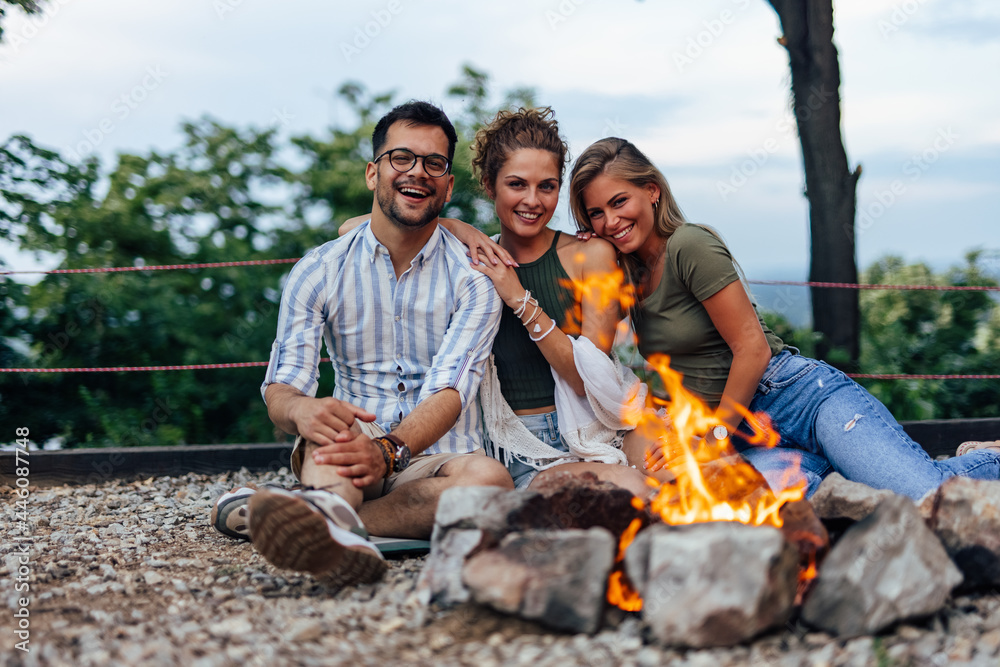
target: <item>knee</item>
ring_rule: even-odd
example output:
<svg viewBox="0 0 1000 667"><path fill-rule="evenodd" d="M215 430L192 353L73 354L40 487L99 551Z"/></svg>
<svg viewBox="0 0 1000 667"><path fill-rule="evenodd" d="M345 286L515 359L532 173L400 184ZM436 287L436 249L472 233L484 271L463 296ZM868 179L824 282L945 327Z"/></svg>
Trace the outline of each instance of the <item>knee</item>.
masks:
<svg viewBox="0 0 1000 667"><path fill-rule="evenodd" d="M495 459L486 456L470 455L463 460L460 468L448 474L454 477L457 485L468 486L495 486L508 489L514 489L513 480L505 466Z"/></svg>

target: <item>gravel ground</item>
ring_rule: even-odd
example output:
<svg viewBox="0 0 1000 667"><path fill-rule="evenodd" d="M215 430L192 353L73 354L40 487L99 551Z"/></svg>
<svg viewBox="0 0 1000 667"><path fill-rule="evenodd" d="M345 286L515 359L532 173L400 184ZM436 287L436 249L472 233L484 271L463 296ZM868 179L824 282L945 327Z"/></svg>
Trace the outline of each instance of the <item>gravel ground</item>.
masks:
<svg viewBox="0 0 1000 667"><path fill-rule="evenodd" d="M11 531L3 538L0 585L4 610L0 614L0 664L7 665L357 665L411 664L444 665L683 665L711 667L730 665L997 665L1000 648L1000 596L995 593L959 597L935 617L896 628L884 636L837 639L794 624L741 647L681 652L660 647L645 638L637 617L609 611L605 630L594 636L561 634L472 606L446 610L421 606L413 592L424 558L392 560L386 577L377 584L328 590L306 577L276 570L255 553L252 546L217 535L207 522L212 502L222 493L245 482L292 484L286 469L277 473L151 478L140 482L31 489L26 508L30 538L17 542L16 497L11 487L0 487ZM18 599L26 594L17 591L19 544L29 543L30 633L28 653L15 649Z"/></svg>

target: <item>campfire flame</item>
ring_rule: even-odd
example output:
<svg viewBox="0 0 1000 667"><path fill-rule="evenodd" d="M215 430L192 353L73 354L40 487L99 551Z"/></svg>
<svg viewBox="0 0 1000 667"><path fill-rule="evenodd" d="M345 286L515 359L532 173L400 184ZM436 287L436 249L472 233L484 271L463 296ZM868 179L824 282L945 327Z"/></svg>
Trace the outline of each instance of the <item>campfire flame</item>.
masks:
<svg viewBox="0 0 1000 667"><path fill-rule="evenodd" d="M646 481L658 489L649 508L667 524L678 525L715 521L736 521L750 525L782 526L779 510L784 504L804 498L804 482L774 493L761 475L734 450L728 438L710 445L704 438L719 422L714 410L683 386L681 374L670 368L668 355L653 355L647 362L660 378L670 399L665 401L648 394L646 405L622 416L623 421L634 426L638 434L648 442L659 443L665 466L673 476L673 481L661 484L649 476ZM577 303L586 298L603 307L617 299L625 311L635 303L635 291L624 279L621 269L614 272L571 281ZM627 611L642 609L642 598L631 586L624 573L624 554L643 524L636 518L621 535L614 569L609 579L607 597L609 602ZM765 413L753 414L741 405L735 407L752 430L752 435L739 434L752 446L775 447L781 439ZM800 584L804 585L815 576L815 561L800 574ZM618 341L624 333L619 324ZM636 498L635 503L642 509L642 501Z"/></svg>
<svg viewBox="0 0 1000 667"><path fill-rule="evenodd" d="M733 449L728 438L711 444L702 437L719 423L712 409L683 386L681 374L671 369L667 355L653 355L648 362L660 377L671 400L666 402L652 399L633 424L648 441L658 442L667 467L675 478L673 483L661 485L650 506L667 524L676 525L713 521L736 521L750 525L782 526L779 510L785 503L801 499L805 493L802 483L774 494L761 475ZM754 433L746 441L757 446L775 447L781 439L765 414L752 414L740 405L736 407ZM627 420L636 415L626 415Z"/></svg>
<svg viewBox="0 0 1000 667"><path fill-rule="evenodd" d="M609 577L607 592L607 598L610 603L626 611L641 611L643 604L642 597L633 587L624 571L624 559L627 547L632 543L642 526L642 519L634 518L623 532L620 539L614 567ZM641 512L645 509L644 504L638 497L632 497L632 506Z"/></svg>

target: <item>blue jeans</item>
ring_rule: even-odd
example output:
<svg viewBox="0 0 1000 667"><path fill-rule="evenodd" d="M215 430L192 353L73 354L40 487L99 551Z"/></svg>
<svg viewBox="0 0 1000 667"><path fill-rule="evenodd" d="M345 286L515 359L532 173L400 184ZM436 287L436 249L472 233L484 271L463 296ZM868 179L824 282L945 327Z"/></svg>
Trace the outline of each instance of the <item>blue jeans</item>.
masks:
<svg viewBox="0 0 1000 667"><path fill-rule="evenodd" d="M556 449L568 452L568 448L561 439L558 426L557 413L553 412L517 416L527 429L540 441ZM540 471L529 462L512 456L510 463L507 467L515 484L515 489L525 489ZM505 458L502 452L501 461Z"/></svg>
<svg viewBox="0 0 1000 667"><path fill-rule="evenodd" d="M779 446L771 449L749 445L734 436L733 443L747 461L762 473L773 489L785 488L803 479L807 482L807 498L815 492L823 478L833 470L849 480L884 489L919 500L949 477L957 475L978 479L1000 479L1000 454L991 450L980 450L942 461L933 461L923 448L909 437L883 404L842 372L821 361L794 354L786 350L771 359L749 407L750 411L767 413L781 438ZM739 430L749 434L749 426L744 421ZM800 472L792 473L797 463Z"/></svg>

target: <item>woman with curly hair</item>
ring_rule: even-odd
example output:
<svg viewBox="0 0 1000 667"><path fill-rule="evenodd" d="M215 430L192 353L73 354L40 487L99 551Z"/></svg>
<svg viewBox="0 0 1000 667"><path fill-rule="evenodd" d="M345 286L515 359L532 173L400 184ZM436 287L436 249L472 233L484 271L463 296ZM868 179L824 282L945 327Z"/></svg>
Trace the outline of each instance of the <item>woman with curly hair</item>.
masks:
<svg viewBox="0 0 1000 667"><path fill-rule="evenodd" d="M589 472L641 495L649 492L642 472L628 466L620 445L626 428L619 420L628 389L637 390L638 380L609 357L621 311L617 303L601 303L599 297L573 287L618 271L614 249L607 241L586 242L547 227L555 211L569 151L550 108L502 111L475 136L472 166L502 225L498 243L513 259L517 266L481 261L476 268L490 276L506 306L493 347L496 376L484 378L481 393L488 439L494 444L494 454L506 463L518 488L526 488L543 470L557 469L570 472ZM446 222L470 246L476 243L472 230ZM590 407L604 404L597 415Z"/></svg>

